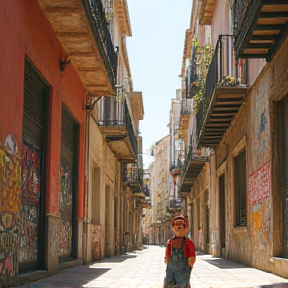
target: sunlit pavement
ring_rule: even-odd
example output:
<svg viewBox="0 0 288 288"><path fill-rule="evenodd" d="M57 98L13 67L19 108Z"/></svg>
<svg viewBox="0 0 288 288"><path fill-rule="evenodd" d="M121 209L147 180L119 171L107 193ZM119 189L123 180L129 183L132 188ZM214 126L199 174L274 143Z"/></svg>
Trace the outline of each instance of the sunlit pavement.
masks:
<svg viewBox="0 0 288 288"><path fill-rule="evenodd" d="M115 256L101 260L89 265L84 265L62 270L56 275L35 282L27 283L18 287L32 288L36 287L47 288L61 287L68 288L76 287L121 288L162 288L165 274L165 265L163 260L165 248L151 245L139 251L120 256ZM219 258L214 258L209 255L197 255L197 259L191 274L191 288L223 288L221 287L234 288L246 287L253 288L284 288L288 287L288 280L260 270L249 268L237 263Z"/></svg>

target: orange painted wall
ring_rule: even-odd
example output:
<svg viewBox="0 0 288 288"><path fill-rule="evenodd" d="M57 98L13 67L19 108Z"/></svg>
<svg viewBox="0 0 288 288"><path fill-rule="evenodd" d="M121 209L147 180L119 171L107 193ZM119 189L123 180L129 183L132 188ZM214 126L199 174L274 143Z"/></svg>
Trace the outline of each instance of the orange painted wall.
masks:
<svg viewBox="0 0 288 288"><path fill-rule="evenodd" d="M21 155L22 135L23 98L25 54L27 55L50 85L51 85L49 115L49 125L47 159L47 190L47 213L58 213L59 205L59 177L61 142L61 114L62 102L66 105L77 121L80 125L78 184L78 217L83 218L84 214L83 206L84 190L84 183L85 135L85 89L72 64L68 65L63 75L60 75L59 66L59 60L63 58L65 54L63 48L57 39L50 25L36 0L0 0L0 7L0 101L0 144L3 144L7 135L11 135L18 147L18 151Z"/></svg>

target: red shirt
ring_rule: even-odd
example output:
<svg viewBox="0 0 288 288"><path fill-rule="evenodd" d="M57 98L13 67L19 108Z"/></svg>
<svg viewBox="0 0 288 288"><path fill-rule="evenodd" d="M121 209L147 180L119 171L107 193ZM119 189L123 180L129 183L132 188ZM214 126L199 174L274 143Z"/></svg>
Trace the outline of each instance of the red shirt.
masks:
<svg viewBox="0 0 288 288"><path fill-rule="evenodd" d="M195 248L193 243L189 238L185 238L184 247L184 255L186 258L195 257ZM175 239L175 235L173 238L169 239L166 246L165 257L165 258L169 259L171 256L172 244L172 240Z"/></svg>

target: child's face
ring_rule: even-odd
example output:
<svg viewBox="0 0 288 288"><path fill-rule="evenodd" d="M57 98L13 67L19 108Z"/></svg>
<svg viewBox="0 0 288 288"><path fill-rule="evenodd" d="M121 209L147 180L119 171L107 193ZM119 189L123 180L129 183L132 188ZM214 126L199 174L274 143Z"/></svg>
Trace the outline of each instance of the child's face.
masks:
<svg viewBox="0 0 288 288"><path fill-rule="evenodd" d="M184 237L188 231L189 229L187 224L184 220L180 219L178 219L174 221L174 225L172 227L173 232L174 232L177 237Z"/></svg>

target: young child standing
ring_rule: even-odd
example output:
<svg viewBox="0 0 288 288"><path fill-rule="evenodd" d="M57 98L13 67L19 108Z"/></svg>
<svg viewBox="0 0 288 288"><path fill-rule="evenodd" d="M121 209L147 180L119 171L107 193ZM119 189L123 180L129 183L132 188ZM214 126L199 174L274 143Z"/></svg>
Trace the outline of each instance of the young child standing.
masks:
<svg viewBox="0 0 288 288"><path fill-rule="evenodd" d="M171 227L175 235L167 242L164 261L167 265L166 272L166 276L164 280L164 284L163 288L171 288L173 287L186 288L190 287L189 281L191 271L196 260L195 249L193 242L185 236L189 229L188 222L184 216L180 215L173 218L171 223Z"/></svg>

